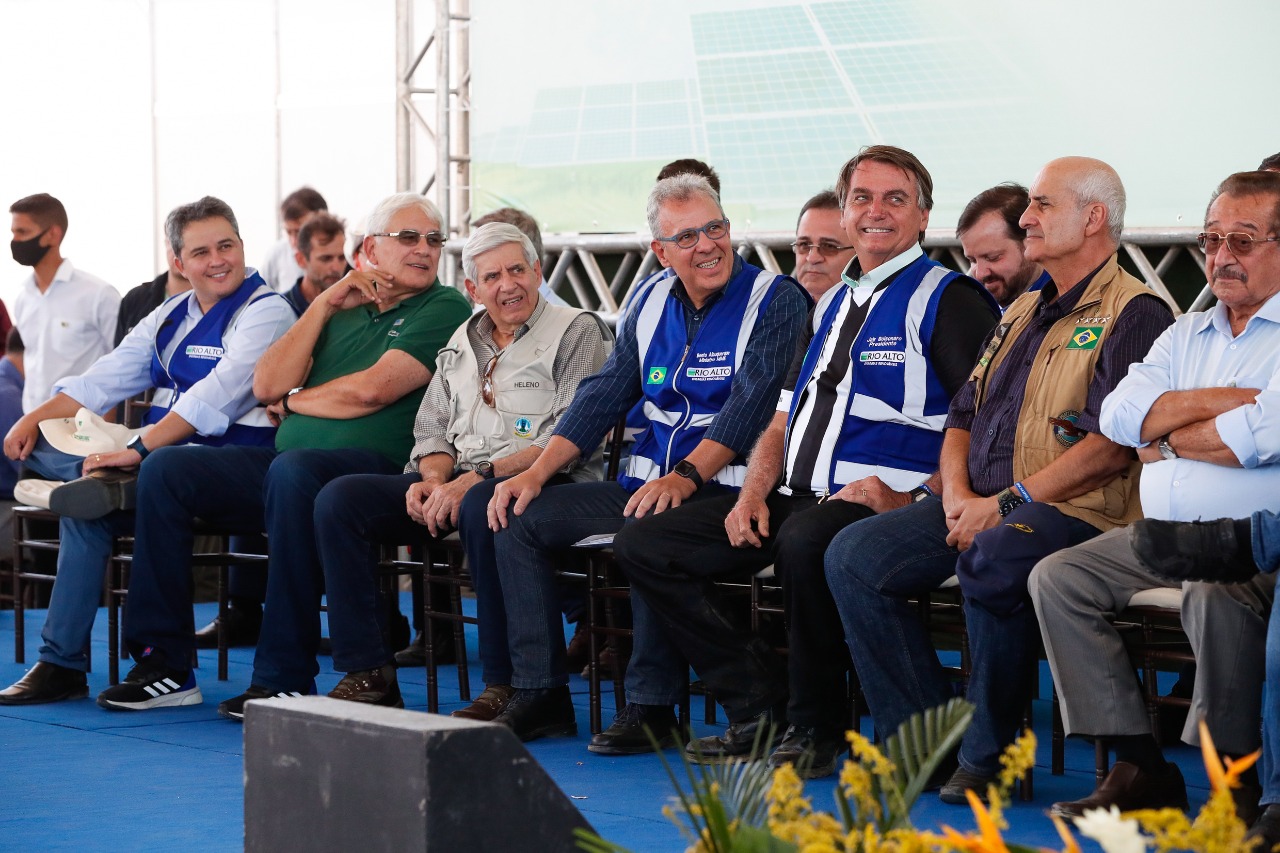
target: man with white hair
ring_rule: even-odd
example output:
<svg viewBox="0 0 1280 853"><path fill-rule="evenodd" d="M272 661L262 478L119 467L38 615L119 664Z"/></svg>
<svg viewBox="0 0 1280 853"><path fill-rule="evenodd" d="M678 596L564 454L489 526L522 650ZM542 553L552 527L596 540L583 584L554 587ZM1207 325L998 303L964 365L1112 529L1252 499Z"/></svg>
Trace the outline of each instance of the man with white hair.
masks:
<svg viewBox="0 0 1280 853"><path fill-rule="evenodd" d="M860 522L838 534L826 552L826 573L877 730L888 735L914 714L945 703L954 695L911 597L929 594L953 575L958 575L972 655L967 697L977 708L958 754L959 767L940 791L944 802L964 804L966 788L982 795L998 774L1000 753L1015 737L1030 690L1036 650L1036 622L1025 581L1038 558L1138 518L1137 463L1129 450L1102 435L1097 424L1102 401L1172 320L1170 309L1139 281L1118 267L1117 253L1126 199L1119 176L1105 162L1072 156L1049 162L1036 177L1020 225L1026 229L1026 258L1044 266L1052 279L1039 292L1025 293L1009 306L964 386L951 401L940 458L942 494Z"/></svg>
<svg viewBox="0 0 1280 853"><path fill-rule="evenodd" d="M617 532L629 519L737 490L745 472L745 456L768 421L810 303L796 281L749 265L733 252L729 225L716 192L704 177L682 174L658 181L648 198L647 215L654 250L675 273L646 286L633 302L619 330L617 346L600 372L587 379L544 451L527 471L496 486L489 510L506 613L514 695L495 721L508 726L523 740L577 732L570 696L555 571L556 553L588 535ZM684 686L685 665L659 631L645 624L653 615L633 598L636 643L627 673L627 692L632 701L668 708L668 718L650 721L659 737L669 737L674 718L669 711ZM609 428L626 412L643 413L644 427L635 441L627 469L613 482L548 485L553 474L575 459L592 454ZM495 627L481 623L482 633Z"/></svg>
<svg viewBox="0 0 1280 853"><path fill-rule="evenodd" d="M493 535L486 523L486 509L492 483L524 471L537 459L581 381L605 362L607 329L591 312L549 304L540 297L541 266L530 239L509 223L484 224L470 236L461 256L467 291L484 310L459 327L437 357L437 367L416 414L413 449L401 474L354 474L333 479L317 493L315 511L318 552L325 579L334 668L347 674L330 695L371 704L403 706L377 582L378 544L413 544L460 529L475 583L480 619L500 627L506 623L501 591L488 583L494 571L476 568L493 562ZM499 707L509 695L510 667L504 631L482 633L480 653L487 686L471 712L454 715L476 718L482 709ZM315 664L314 651L302 642L276 645L277 654L306 654L308 658L289 661L258 656L253 683L244 694L220 704L219 714L242 720L245 701L273 696L282 686L258 680L257 665L269 673L300 671ZM299 625L315 601L290 599L270 603L272 616ZM573 463L556 478L561 482L600 480L599 458ZM311 571L311 567L290 563L289 569Z"/></svg>
<svg viewBox="0 0 1280 853"><path fill-rule="evenodd" d="M114 535L133 531L134 517L121 480L153 452L174 445L271 445L276 429L250 391L254 367L265 351L294 323L293 309L255 273L247 273L235 215L224 201L209 196L174 209L165 222L175 268L191 282L191 290L170 298L136 324L116 349L96 360L85 373L60 379L52 396L16 423L4 439L5 454L56 480L70 480L49 493L53 508L62 513L57 577L42 635L40 661L21 681L0 693L0 704L33 704L87 696L87 649ZM124 428L104 423L95 415L146 389L156 389L147 415L148 431L128 443L103 441L101 452L66 454L41 437L60 427L68 438L67 449L112 430L128 435Z"/></svg>
<svg viewBox="0 0 1280 853"><path fill-rule="evenodd" d="M396 473L413 443L412 420L435 366L436 353L471 312L465 296L438 283L436 275L444 239L441 213L423 196L405 192L386 198L371 215L365 249L371 266L327 288L256 364L252 392L280 424L273 447L163 448L142 461L139 476L137 522L125 635L136 664L124 682L99 694L98 703L107 709L134 710L201 703L202 695L189 668L194 646L190 567L195 518L244 532L266 531L270 548L266 610L257 652L259 661L304 660L307 655L287 653L294 644L310 652L312 660L295 670L255 665L255 680L276 692L313 693L314 653L319 641L320 572L313 512L317 493L334 478L353 473ZM278 617L275 612L284 602L292 602ZM297 604L297 621L287 618Z"/></svg>

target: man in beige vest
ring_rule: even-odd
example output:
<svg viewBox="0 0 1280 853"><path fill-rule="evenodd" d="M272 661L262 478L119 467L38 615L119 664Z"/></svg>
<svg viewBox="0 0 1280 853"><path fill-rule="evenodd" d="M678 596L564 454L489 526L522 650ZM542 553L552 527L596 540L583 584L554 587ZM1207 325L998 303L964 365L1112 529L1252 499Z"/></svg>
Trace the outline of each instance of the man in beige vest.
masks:
<svg viewBox="0 0 1280 853"><path fill-rule="evenodd" d="M597 371L607 355L607 329L591 312L549 305L539 297L540 264L530 241L512 225L493 223L474 231L461 254L468 295L485 308L462 325L437 355L435 371L415 418L415 444L403 475L349 475L334 480L317 497L315 513L318 547L324 573L334 670L347 673L330 696L379 705L402 704L376 573L379 544L405 545L460 529L471 567L495 559L486 513L494 482L526 470L540 453L583 378ZM506 637L482 637L481 653L486 684L506 686L510 682ZM246 693L219 706L222 716L242 720L245 701L276 694L252 685ZM502 690L487 689L470 709L472 717L493 716L506 696ZM593 464L576 461L561 473L565 481L601 479L598 458ZM502 608L502 592L475 585L479 609ZM492 623L506 624L500 611Z"/></svg>
<svg viewBox="0 0 1280 853"><path fill-rule="evenodd" d="M1036 619L1025 586L1034 563L1048 553L1086 540L1138 516L1135 455L1098 432L1100 402L1172 320L1169 308L1140 282L1120 269L1116 253L1123 224L1125 196L1119 177L1106 163L1072 156L1048 163L1036 177L1020 225L1026 229L1026 258L1042 265L1052 278L1040 291L1024 293L1008 307L967 381L951 402L940 459L942 494L866 519L839 534L826 552L826 573L878 732L889 734L913 714L944 703L953 693L910 597L928 594L954 574L959 577L972 656L967 698L977 707L958 754L959 766L940 791L943 802L964 803L966 788L983 795L1000 770L999 755L1017 734L1036 662Z"/></svg>

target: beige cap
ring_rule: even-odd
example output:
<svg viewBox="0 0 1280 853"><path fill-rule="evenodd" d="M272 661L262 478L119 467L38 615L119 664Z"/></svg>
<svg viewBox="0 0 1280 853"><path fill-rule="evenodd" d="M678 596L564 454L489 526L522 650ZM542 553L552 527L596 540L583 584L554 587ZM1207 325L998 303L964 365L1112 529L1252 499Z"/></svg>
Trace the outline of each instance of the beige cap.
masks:
<svg viewBox="0 0 1280 853"><path fill-rule="evenodd" d="M40 422L39 427L44 437L54 448L68 454L83 457L96 453L105 453L124 449L126 444L134 435L145 433L148 428L132 430L122 425L107 422L99 415L81 407L74 418L48 419Z"/></svg>

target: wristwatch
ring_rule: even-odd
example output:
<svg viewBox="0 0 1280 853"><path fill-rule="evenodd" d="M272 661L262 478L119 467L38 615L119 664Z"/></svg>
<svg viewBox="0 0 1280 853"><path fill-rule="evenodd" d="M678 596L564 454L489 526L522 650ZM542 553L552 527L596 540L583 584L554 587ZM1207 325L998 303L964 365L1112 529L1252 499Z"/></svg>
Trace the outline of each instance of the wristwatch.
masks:
<svg viewBox="0 0 1280 853"><path fill-rule="evenodd" d="M1157 440L1157 447L1163 459L1168 460L1178 459L1179 457L1169 441L1169 435L1167 434Z"/></svg>
<svg viewBox="0 0 1280 853"><path fill-rule="evenodd" d="M997 498L999 513L1002 518L1007 516L1014 510L1027 502L1023 496L1011 488L1007 488L996 495Z"/></svg>
<svg viewBox="0 0 1280 853"><path fill-rule="evenodd" d="M695 486L695 490L702 488L705 482L695 466L686 459L679 462L674 466L673 471L677 474L693 482Z"/></svg>
<svg viewBox="0 0 1280 853"><path fill-rule="evenodd" d="M491 479L495 477L495 473L493 464L490 460L486 460L479 463L474 467L473 471L483 479Z"/></svg>
<svg viewBox="0 0 1280 853"><path fill-rule="evenodd" d="M282 409L288 414L294 414L289 404L290 398L301 391L304 387L300 386L292 389L287 392L282 399Z"/></svg>
<svg viewBox="0 0 1280 853"><path fill-rule="evenodd" d="M922 485L912 489L907 493L912 503L916 503L924 500L932 495L932 492L926 487Z"/></svg>
<svg viewBox="0 0 1280 853"><path fill-rule="evenodd" d="M136 435L126 443L126 449L133 450L139 454L141 461L146 459L150 451L146 448L141 435Z"/></svg>

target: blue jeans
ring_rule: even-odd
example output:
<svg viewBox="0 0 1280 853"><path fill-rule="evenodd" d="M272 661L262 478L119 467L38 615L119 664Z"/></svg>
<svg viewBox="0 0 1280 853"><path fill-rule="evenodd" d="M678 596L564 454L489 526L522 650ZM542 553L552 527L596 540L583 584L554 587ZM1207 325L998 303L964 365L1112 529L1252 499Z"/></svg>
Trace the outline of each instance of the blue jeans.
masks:
<svg viewBox="0 0 1280 853"><path fill-rule="evenodd" d="M562 550L590 535L618 532L626 521L622 514L631 493L616 482L587 482L546 487L520 517L508 512L509 526L494 536L497 575L507 615L507 636L513 670L510 683L517 688L534 689L568 684L561 613L561 591L554 576ZM627 701L641 704L673 705L681 699L688 667L649 611L637 597L632 597L634 644L625 680ZM492 621L481 621L480 633L495 630Z"/></svg>
<svg viewBox="0 0 1280 853"><path fill-rule="evenodd" d="M102 599L103 582L115 535L132 533L134 516L133 512L116 512L97 520L60 519L60 545L57 560L57 577L51 594L48 614L41 632L43 642L39 651L39 661L86 672L88 665L86 653L94 621ZM65 482L81 478L85 458L56 450L41 434L25 466L42 477Z"/></svg>
<svg viewBox="0 0 1280 853"><path fill-rule="evenodd" d="M335 671L347 672L371 669L392 661L395 650L388 645L387 610L379 593L376 575L379 544L408 545L427 541L430 535L425 527L410 519L405 507L405 492L422 478L416 473L392 475L360 474L338 477L322 489L316 503L315 518L328 602L328 620ZM493 536L487 525L486 508L496 480L478 483L469 490L459 511L459 527L471 572L487 578L494 575ZM503 630L500 637L480 635L480 652L486 684L508 683L511 668ZM486 584L476 583L477 609L482 618L496 609L505 628L500 591Z"/></svg>
<svg viewBox="0 0 1280 853"><path fill-rule="evenodd" d="M396 473L398 466L380 454L360 449L322 450L300 449L279 453L271 448L236 446L218 447L185 446L158 449L140 466L135 547L125 628L130 651L137 657L150 647L163 653L170 668L183 669L194 651L190 566L194 519L199 518L240 533L267 532L269 547L267 604L255 660L252 684L275 691L309 691L318 668L315 658L320 634L319 606L322 584L314 512L321 488L342 475L357 473Z"/></svg>
<svg viewBox="0 0 1280 853"><path fill-rule="evenodd" d="M860 521L838 534L825 554L826 577L840 613L850 651L880 736L892 735L908 717L948 701L953 696L949 680L939 662L928 633L908 598L933 591L955 573L959 552L945 543L948 530L941 500L933 497L907 507ZM966 696L975 706L974 718L962 742L958 761L968 771L989 776L999 772L999 754L1015 737L1030 690L1038 635L1035 614L1030 603L1003 617L968 600L964 606L971 651L971 671ZM975 565L976 570L1002 571L999 548L983 546L983 539L1003 535L1007 524L1025 523L1036 531L1059 523L1066 529L1053 531L1073 544L1095 537L1099 530L1042 504L1026 504L1009 515L1005 523L976 535L972 548L980 548L989 566Z"/></svg>

